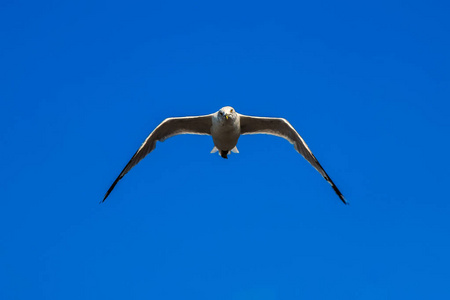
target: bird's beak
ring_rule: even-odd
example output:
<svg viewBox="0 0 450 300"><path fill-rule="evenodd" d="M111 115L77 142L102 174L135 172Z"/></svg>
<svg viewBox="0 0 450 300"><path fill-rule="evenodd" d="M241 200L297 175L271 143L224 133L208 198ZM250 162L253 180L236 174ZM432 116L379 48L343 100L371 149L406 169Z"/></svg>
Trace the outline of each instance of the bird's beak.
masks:
<svg viewBox="0 0 450 300"><path fill-rule="evenodd" d="M228 121L229 116L228 114L225 116Z"/></svg>

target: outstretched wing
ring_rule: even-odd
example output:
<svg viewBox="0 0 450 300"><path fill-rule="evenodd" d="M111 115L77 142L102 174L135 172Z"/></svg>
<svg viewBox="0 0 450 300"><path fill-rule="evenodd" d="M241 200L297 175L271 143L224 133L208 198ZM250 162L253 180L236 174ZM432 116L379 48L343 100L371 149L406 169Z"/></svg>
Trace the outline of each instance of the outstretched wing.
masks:
<svg viewBox="0 0 450 300"><path fill-rule="evenodd" d="M153 130L125 167L113 183L105 195L103 200L100 202L104 202L120 179L144 158L148 154L155 148L157 140L162 142L173 136L181 134L188 134L211 135L212 115L206 115L204 116L170 118L166 119Z"/></svg>
<svg viewBox="0 0 450 300"><path fill-rule="evenodd" d="M287 120L280 118L271 118L240 115L241 134L266 134L278 136L288 140L303 157L327 180L344 204L348 204L342 194L325 171L302 138Z"/></svg>

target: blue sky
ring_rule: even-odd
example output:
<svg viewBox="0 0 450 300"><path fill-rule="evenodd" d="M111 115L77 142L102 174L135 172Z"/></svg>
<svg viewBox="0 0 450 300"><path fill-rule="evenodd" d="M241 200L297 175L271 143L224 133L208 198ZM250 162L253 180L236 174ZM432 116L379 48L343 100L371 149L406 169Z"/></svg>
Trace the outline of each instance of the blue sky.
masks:
<svg viewBox="0 0 450 300"><path fill-rule="evenodd" d="M255 2L167 1L163 3L98 1L56 2L1 1L0 5L0 152L2 159L0 177L0 299L426 299L446 299L450 297L450 235L448 183L449 177L450 41L449 3L444 1L385 1ZM351 204L345 207L320 175L285 140L270 136L243 136L238 143L240 154L232 154L227 161L210 152L214 144L209 136L177 136L162 143L119 183L104 204L98 204L107 189L149 133L166 117L213 113L227 104L244 114L287 118L292 123Z"/></svg>

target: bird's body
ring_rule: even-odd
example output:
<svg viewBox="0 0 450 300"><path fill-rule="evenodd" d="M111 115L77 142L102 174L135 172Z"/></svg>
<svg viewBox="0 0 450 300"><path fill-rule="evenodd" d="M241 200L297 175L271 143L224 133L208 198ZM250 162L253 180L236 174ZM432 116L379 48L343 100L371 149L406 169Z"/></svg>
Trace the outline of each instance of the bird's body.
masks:
<svg viewBox="0 0 450 300"><path fill-rule="evenodd" d="M230 151L236 147L238 140L240 136L240 118L238 114L230 107L226 107L222 109L223 111L223 115L221 115L220 111L215 114L213 114L212 118L211 135L216 149L218 149L219 153L222 157L226 158Z"/></svg>
<svg viewBox="0 0 450 300"><path fill-rule="evenodd" d="M293 144L295 149L327 180L344 204L348 204L342 194L325 171L301 137L287 120L280 118L272 118L245 116L237 113L232 107L226 106L221 109L217 112L209 115L191 117L169 118L165 120L150 134L119 175L107 192L102 202L106 199L120 179L149 153L156 147L156 141L163 141L170 137L181 134L190 134L211 135L213 140L214 146L212 153L218 151L220 156L224 158L231 152L239 153L236 146L240 136L247 134L268 134L281 137Z"/></svg>

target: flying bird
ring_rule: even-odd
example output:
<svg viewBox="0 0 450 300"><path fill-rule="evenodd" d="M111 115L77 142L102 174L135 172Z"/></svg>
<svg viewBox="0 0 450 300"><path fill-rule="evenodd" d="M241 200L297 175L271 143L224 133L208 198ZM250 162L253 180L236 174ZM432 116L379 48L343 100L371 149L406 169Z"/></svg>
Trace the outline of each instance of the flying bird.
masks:
<svg viewBox="0 0 450 300"><path fill-rule="evenodd" d="M148 154L154 150L157 141L162 142L171 137L176 135L185 134L210 135L213 139L214 147L211 153L217 152L222 157L226 159L231 152L235 153L239 153L236 146L240 136L250 134L266 134L278 136L287 140L294 145L295 150L301 154L323 177L332 187L343 203L347 204L346 200L311 151L303 139L286 119L282 118L259 117L242 115L238 113L230 106L222 107L218 112L208 115L198 116L167 118L154 129L124 168L108 190L101 202L104 202L119 181L121 179Z"/></svg>

